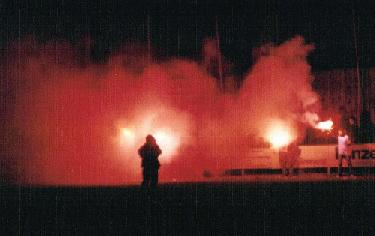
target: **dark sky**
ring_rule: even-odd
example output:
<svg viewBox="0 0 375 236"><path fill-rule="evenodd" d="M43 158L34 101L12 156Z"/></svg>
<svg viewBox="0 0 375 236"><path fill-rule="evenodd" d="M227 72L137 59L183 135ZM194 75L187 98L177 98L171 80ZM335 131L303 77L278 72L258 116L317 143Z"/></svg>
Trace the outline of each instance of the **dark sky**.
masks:
<svg viewBox="0 0 375 236"><path fill-rule="evenodd" d="M1 45L4 49L6 44L26 35L33 35L42 41L56 39L77 42L85 36L90 36L93 42L92 56L103 61L109 53L125 42L147 42L147 19L149 15L152 45L158 57L181 56L196 59L200 57L203 38L215 36L215 19L217 19L221 41L221 48L224 56L236 66L239 72L247 70L252 63L251 54L252 48L269 41L280 43L298 34L304 36L307 42L315 44L316 50L310 55L309 60L315 70L321 70L355 66L354 26L356 26L361 67L375 66L375 4L370 1L336 1L278 0L232 1L198 0L182 1L174 0L146 1L142 0L132 1L113 1L95 0L77 1L63 0L15 1L0 2L0 29Z"/></svg>

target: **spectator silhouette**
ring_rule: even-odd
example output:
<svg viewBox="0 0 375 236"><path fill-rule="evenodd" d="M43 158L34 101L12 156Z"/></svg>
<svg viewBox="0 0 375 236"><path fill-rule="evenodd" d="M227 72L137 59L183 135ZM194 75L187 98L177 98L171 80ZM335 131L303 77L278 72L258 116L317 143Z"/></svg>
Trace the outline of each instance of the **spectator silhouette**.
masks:
<svg viewBox="0 0 375 236"><path fill-rule="evenodd" d="M143 178L142 186L147 187L154 187L157 185L158 181L158 172L160 165L158 158L158 157L162 152L158 145L157 146L156 139L151 135L147 135L146 140L146 142L139 148L138 153L141 158L142 158Z"/></svg>
<svg viewBox="0 0 375 236"><path fill-rule="evenodd" d="M356 123L355 116L354 118L353 116L349 118L347 127L348 129L348 133L349 139L351 143L358 143L359 130L357 125Z"/></svg>
<svg viewBox="0 0 375 236"><path fill-rule="evenodd" d="M287 165L288 173L291 175L295 174L295 168L297 167L299 158L301 153L301 150L295 142L293 142L289 144L287 148Z"/></svg>
<svg viewBox="0 0 375 236"><path fill-rule="evenodd" d="M371 114L369 110L363 110L361 114L360 120L361 134L362 143L369 143L373 141L374 126L372 123L371 118Z"/></svg>

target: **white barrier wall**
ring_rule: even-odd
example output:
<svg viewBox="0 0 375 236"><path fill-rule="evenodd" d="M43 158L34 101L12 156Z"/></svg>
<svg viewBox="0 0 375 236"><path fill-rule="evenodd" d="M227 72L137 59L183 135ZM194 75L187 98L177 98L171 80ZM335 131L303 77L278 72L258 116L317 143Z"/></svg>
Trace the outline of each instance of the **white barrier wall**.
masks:
<svg viewBox="0 0 375 236"><path fill-rule="evenodd" d="M265 148L260 148L258 149L252 149L243 157L233 157L233 162L231 162L230 166L223 166L224 169L276 169L280 168L279 150ZM313 146L299 146L301 153L299 158L295 163L295 167L302 168L327 167L336 167L337 165L336 145L315 145ZM352 161L353 167L375 167L375 142L370 144L355 144L351 145ZM286 150L280 150L282 154ZM344 160L344 166L347 164Z"/></svg>
<svg viewBox="0 0 375 236"><path fill-rule="evenodd" d="M298 146L301 150L301 154L298 161L298 166L301 167L322 167L337 166L336 153L336 145L321 145L319 146Z"/></svg>
<svg viewBox="0 0 375 236"><path fill-rule="evenodd" d="M375 143L370 143L368 144L356 144L351 146L352 160L353 166L356 167L361 167L359 166L368 167L375 167Z"/></svg>
<svg viewBox="0 0 375 236"><path fill-rule="evenodd" d="M319 146L300 146L301 154L299 160L299 167L332 167L337 166L337 156L336 145L321 145ZM354 144L350 146L351 151L352 155L352 163L353 167L375 167L375 142L370 144Z"/></svg>

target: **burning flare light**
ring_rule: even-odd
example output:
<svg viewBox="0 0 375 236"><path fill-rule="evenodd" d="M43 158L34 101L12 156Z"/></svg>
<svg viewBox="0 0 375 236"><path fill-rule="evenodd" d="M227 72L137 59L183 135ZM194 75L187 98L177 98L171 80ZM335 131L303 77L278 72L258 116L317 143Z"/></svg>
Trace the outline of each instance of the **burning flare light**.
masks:
<svg viewBox="0 0 375 236"><path fill-rule="evenodd" d="M177 137L177 136L172 134L172 133L165 130L159 130L154 133L154 136L158 144L162 150L164 154L160 156L160 160L162 161L166 161L168 162L172 156L176 151L180 145L180 141Z"/></svg>
<svg viewBox="0 0 375 236"><path fill-rule="evenodd" d="M273 148L280 148L289 144L292 140L292 136L290 131L288 127L281 123L275 123L269 128L267 134L266 132L266 137L267 139L271 144Z"/></svg>
<svg viewBox="0 0 375 236"><path fill-rule="evenodd" d="M122 143L130 145L134 145L135 141L135 133L129 128L122 128L121 131L121 139Z"/></svg>
<svg viewBox="0 0 375 236"><path fill-rule="evenodd" d="M318 122L316 126L314 127L318 129L319 129L323 131L331 131L333 127L333 122L332 120L328 120L326 121Z"/></svg>

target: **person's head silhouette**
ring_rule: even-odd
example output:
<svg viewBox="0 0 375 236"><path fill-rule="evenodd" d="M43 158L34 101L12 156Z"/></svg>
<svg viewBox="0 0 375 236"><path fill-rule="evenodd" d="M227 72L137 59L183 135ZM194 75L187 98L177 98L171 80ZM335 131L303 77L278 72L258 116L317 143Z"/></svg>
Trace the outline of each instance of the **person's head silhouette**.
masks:
<svg viewBox="0 0 375 236"><path fill-rule="evenodd" d="M156 142L156 139L150 134L149 133L146 137L146 143L153 144L157 143Z"/></svg>

